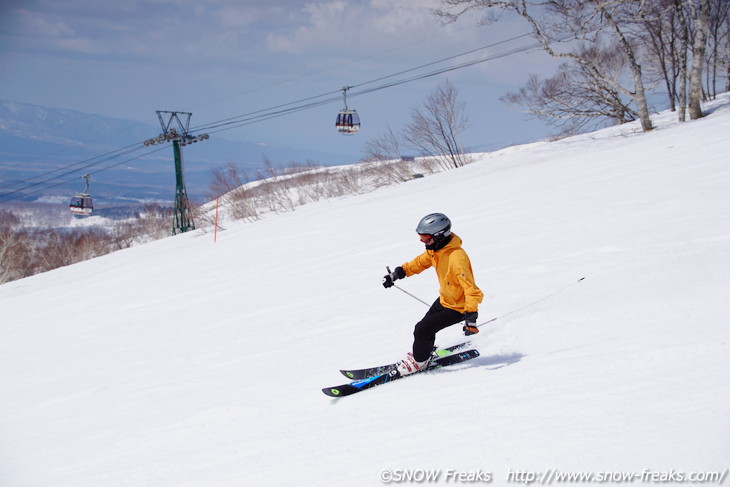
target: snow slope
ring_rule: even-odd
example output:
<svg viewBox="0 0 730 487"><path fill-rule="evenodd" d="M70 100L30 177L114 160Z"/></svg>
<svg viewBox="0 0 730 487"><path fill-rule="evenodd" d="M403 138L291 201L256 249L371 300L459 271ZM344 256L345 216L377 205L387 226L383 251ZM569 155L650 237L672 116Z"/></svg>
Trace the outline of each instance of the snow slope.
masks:
<svg viewBox="0 0 730 487"><path fill-rule="evenodd" d="M214 245L212 234L195 231L0 286L0 485L11 487L158 486L376 486L430 469L441 475L433 484L482 483L488 476L493 486L532 480L531 473L726 472L730 464L730 363L728 318L730 314L730 96L707 105L709 117L679 125L673 113L655 116L655 131L642 135L634 124L549 143L541 142L480 155L474 165L358 196L323 201L253 223L229 222ZM330 400L319 389L344 382L338 368L370 366L400 358L410 347L412 327L427 307L397 290L380 286L385 265L396 266L423 251L414 231L418 219L434 210L448 214L472 259L477 281L487 296L480 309L480 322L499 316L474 338L483 356L463 366L416 376L347 398ZM434 300L437 292L436 277L429 271L398 284L423 300ZM461 340L460 326L439 333L442 346ZM447 477L449 471L464 472L464 478Z"/></svg>

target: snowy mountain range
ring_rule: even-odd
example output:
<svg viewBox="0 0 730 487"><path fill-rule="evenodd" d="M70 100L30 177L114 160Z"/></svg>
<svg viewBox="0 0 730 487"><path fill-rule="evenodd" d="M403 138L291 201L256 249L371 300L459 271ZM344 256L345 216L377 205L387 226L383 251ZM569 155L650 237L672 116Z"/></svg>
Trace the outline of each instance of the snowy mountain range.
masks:
<svg viewBox="0 0 730 487"><path fill-rule="evenodd" d="M137 144L160 133L161 126L74 111L0 100L0 183L14 182L96 157L118 149ZM292 160L303 163L309 160L325 165L350 163L357 154L346 155L253 143L230 141L215 135L203 144L192 145L184 149L186 165L186 181L189 195L198 201L204 197L211 177L211 169L233 162L242 170L252 174L261 167L264 154L276 164L288 165ZM168 151L150 155L131 161L123 167L105 170L95 177L94 193L113 204L118 200L170 199L170 194L174 195L175 184L172 148ZM60 195L65 200L69 193L80 190L79 183L55 186L39 194L35 193L29 199ZM103 164L87 171L92 173L107 166ZM79 178L83 171L79 169Z"/></svg>
<svg viewBox="0 0 730 487"><path fill-rule="evenodd" d="M0 484L10 487L169 487L453 485L722 485L730 467L730 279L730 94L705 104L706 118L679 124L675 112L653 115L654 131L645 134L635 122L553 142L541 142L475 155L473 164L362 194L323 200L250 222L225 220L223 230L199 229L0 286ZM397 282L408 294L380 285L386 266L396 267L424 251L414 230L421 217L435 211L447 214L470 257L477 283L486 296L479 309L480 333L472 337L482 356L462 365L421 374L338 400L324 396L320 389L347 381L338 370L392 363L411 349L413 327L439 292L432 269ZM439 332L436 342L444 347L463 340L460 325Z"/></svg>

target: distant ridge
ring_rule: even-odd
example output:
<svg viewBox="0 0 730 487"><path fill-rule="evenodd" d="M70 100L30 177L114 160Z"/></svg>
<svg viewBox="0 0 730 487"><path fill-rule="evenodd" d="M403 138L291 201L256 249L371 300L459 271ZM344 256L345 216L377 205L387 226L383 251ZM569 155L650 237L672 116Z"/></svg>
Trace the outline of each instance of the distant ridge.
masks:
<svg viewBox="0 0 730 487"><path fill-rule="evenodd" d="M0 99L0 184L24 180L55 169L132 145L159 134L161 128L156 124L91 114L69 109L54 108ZM356 162L349 156L318 151L268 145L260 143L231 141L214 134L203 144L186 147L184 155L188 193L194 200L204 196L211 176L211 169L233 163L253 176L266 155L275 165L288 165L291 161L302 162L311 161L324 165L337 165ZM112 199L139 200L166 198L174 189L174 176L171 172L172 152L162 151L122 165L118 168L102 171L94 178L96 194ZM75 190L75 185L61 184L41 194L30 195L26 200L33 200L44 197L65 195ZM103 163L87 171L93 173L110 165Z"/></svg>

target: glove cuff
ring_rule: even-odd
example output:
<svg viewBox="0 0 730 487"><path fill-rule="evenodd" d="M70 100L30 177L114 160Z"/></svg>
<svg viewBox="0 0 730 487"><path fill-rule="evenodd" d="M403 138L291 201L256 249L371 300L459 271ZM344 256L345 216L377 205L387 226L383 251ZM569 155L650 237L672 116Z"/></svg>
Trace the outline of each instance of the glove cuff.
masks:
<svg viewBox="0 0 730 487"><path fill-rule="evenodd" d="M463 327L463 331L465 336L470 336L479 333L479 330L475 323L466 323Z"/></svg>

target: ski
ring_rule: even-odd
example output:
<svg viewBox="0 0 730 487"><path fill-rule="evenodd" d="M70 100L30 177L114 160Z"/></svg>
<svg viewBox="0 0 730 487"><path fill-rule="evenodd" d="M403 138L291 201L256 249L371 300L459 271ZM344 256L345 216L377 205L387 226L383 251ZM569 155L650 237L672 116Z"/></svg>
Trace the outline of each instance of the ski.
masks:
<svg viewBox="0 0 730 487"><path fill-rule="evenodd" d="M322 388L323 393L331 397L342 397L351 395L361 391L399 379L420 373L463 362L477 357L480 355L477 349L471 349L451 354L441 358L434 359L427 368L418 372L405 376L401 376L396 369L390 371L379 375L358 380L348 383L333 387Z"/></svg>
<svg viewBox="0 0 730 487"><path fill-rule="evenodd" d="M396 368L396 363L389 364L380 366L361 369L347 370L339 370L346 377L353 380L363 379L388 373ZM471 346L471 340L445 348L435 350L435 354L440 358L442 358L452 354L457 351L466 349Z"/></svg>

